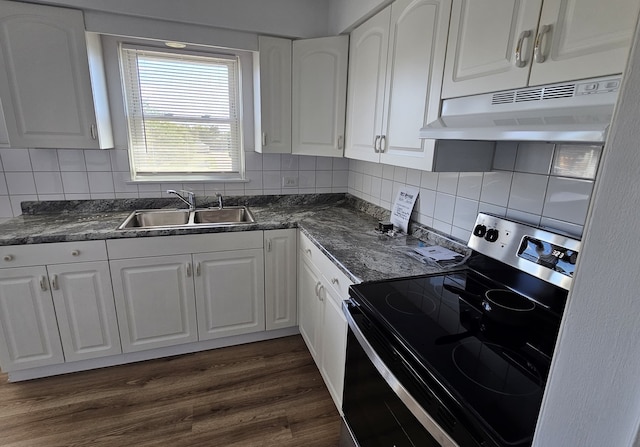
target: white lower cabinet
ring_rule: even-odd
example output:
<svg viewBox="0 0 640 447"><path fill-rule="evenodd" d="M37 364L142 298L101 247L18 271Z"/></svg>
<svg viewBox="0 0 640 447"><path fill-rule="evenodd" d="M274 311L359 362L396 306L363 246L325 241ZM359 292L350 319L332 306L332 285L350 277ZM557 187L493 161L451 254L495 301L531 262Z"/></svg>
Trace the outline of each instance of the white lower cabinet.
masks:
<svg viewBox="0 0 640 447"><path fill-rule="evenodd" d="M294 327L298 325L297 316L297 280L296 276L297 266L297 229L265 230L264 235L265 301L265 308L266 330L273 330Z"/></svg>
<svg viewBox="0 0 640 447"><path fill-rule="evenodd" d="M194 254L195 280L198 332L200 340L243 334L265 330L264 274L263 253L262 249L253 249L227 252Z"/></svg>
<svg viewBox="0 0 640 447"><path fill-rule="evenodd" d="M175 348L140 355L150 358L181 350L197 350L254 340L233 337L253 333L256 340L271 337L260 332L274 331L272 337L297 333L297 229L277 230L171 236L10 246L0 246L0 369L4 372L15 372L22 380L131 361L125 354L160 348ZM218 339L230 337L225 340L177 348L188 343Z"/></svg>
<svg viewBox="0 0 640 447"><path fill-rule="evenodd" d="M122 353L108 261L96 261L78 264L70 264L48 265L47 267L64 355L67 362L118 354Z"/></svg>
<svg viewBox="0 0 640 447"><path fill-rule="evenodd" d="M307 237L301 234L299 241L299 271L298 275L299 319L300 332L321 374L339 412L341 412L347 335L347 322L342 311L342 301L348 297L348 288L351 282L332 262L315 247Z"/></svg>
<svg viewBox="0 0 640 447"><path fill-rule="evenodd" d="M322 283L320 270L307 258L301 252L299 261L298 286L299 314L298 316L300 332L312 356L317 364L320 357L319 345L320 343L320 337L318 333L320 329L322 310L322 303L319 298L319 289Z"/></svg>
<svg viewBox="0 0 640 447"><path fill-rule="evenodd" d="M45 266L19 268L0 269L0 364L2 371L6 372L29 368L62 363L64 359L51 294L48 289L48 283Z"/></svg>
<svg viewBox="0 0 640 447"><path fill-rule="evenodd" d="M115 299L123 351L130 352L175 345L198 340L196 321L195 296L192 276L191 255L174 255L116 260L110 261Z"/></svg>
<svg viewBox="0 0 640 447"><path fill-rule="evenodd" d="M323 306L321 337L321 372L330 393L337 407L341 410L343 390L345 365L347 330L348 324L342 310L341 304L344 298L336 294L335 289L323 285L321 290Z"/></svg>
<svg viewBox="0 0 640 447"><path fill-rule="evenodd" d="M89 241L0 247L0 367L7 372L94 358L120 353L121 349L105 244L103 241Z"/></svg>
<svg viewBox="0 0 640 447"><path fill-rule="evenodd" d="M111 271L123 349L125 353L261 331L265 330L263 231L242 232L141 238L134 240L108 240Z"/></svg>

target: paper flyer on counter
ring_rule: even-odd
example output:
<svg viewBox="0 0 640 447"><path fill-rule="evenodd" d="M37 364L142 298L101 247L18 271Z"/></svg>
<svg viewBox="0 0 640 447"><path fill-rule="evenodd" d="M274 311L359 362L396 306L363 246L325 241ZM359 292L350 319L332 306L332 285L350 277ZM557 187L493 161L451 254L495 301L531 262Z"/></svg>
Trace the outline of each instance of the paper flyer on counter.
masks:
<svg viewBox="0 0 640 447"><path fill-rule="evenodd" d="M418 188L414 188L409 186L405 186L399 190L394 202L390 220L393 225L399 227L404 233L408 233L408 225L415 202L419 192Z"/></svg>

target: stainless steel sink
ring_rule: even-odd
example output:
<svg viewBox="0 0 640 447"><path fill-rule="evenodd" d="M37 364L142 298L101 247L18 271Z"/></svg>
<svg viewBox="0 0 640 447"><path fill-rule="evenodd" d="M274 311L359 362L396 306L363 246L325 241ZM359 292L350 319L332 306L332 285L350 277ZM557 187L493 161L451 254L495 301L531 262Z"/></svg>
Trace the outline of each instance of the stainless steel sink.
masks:
<svg viewBox="0 0 640 447"><path fill-rule="evenodd" d="M255 218L248 208L244 207L229 207L220 209L214 208L190 210L166 210L162 209L146 210L135 210L129 215L117 229L120 230L146 230L164 228L190 228L211 227L242 224L249 224L255 222Z"/></svg>
<svg viewBox="0 0 640 447"><path fill-rule="evenodd" d="M230 208L194 210L193 224L207 224L240 223L252 223L256 221L253 216L246 207L228 207Z"/></svg>

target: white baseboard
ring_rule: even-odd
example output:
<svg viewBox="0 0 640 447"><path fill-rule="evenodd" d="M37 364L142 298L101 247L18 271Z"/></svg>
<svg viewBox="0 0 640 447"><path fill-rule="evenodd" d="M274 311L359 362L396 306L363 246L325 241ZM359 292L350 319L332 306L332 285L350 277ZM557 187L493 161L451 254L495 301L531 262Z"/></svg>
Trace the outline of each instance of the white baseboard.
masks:
<svg viewBox="0 0 640 447"><path fill-rule="evenodd" d="M298 334L300 329L296 326L294 327L235 336L218 339L202 341L138 352L128 353L105 357L79 361L9 372L8 377L8 382L16 382L100 368L113 366L190 353L272 339Z"/></svg>

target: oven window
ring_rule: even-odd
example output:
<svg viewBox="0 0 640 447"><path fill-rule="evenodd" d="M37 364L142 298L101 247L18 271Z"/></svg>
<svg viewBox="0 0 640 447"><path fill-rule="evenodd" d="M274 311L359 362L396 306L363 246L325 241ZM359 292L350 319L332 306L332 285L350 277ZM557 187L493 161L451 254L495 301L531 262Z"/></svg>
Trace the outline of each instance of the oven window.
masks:
<svg viewBox="0 0 640 447"><path fill-rule="evenodd" d="M347 345L347 355L343 407L345 418L360 447L387 447L391 446L402 447L439 447L439 445L394 393L373 365L351 331L349 329Z"/></svg>

